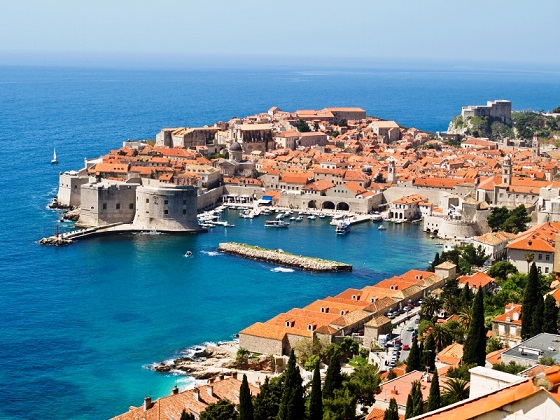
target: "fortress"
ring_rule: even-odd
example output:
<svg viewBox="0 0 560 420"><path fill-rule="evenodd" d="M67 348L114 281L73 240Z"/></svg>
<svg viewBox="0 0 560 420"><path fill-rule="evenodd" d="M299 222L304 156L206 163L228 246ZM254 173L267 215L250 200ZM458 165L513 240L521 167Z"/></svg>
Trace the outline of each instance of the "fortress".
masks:
<svg viewBox="0 0 560 420"><path fill-rule="evenodd" d="M511 101L503 100L496 100L494 101L488 101L486 105L478 105L462 107L462 111L461 115L464 120L471 117L488 117L495 118L506 124L512 124L511 113Z"/></svg>

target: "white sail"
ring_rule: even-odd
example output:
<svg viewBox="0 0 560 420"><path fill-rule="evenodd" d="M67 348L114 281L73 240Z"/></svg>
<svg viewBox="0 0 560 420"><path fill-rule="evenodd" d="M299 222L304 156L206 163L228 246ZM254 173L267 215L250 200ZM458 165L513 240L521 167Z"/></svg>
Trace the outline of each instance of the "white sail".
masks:
<svg viewBox="0 0 560 420"><path fill-rule="evenodd" d="M51 161L52 164L54 164L58 163L56 152L56 149L53 149L53 159Z"/></svg>

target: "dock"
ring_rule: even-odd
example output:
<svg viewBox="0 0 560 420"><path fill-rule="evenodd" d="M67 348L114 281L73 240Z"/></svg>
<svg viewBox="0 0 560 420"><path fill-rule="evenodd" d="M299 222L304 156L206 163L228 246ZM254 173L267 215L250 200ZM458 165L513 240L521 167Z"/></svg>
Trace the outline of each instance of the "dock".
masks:
<svg viewBox="0 0 560 420"><path fill-rule="evenodd" d="M220 243L218 247L218 251L254 260L262 261L287 267L297 268L305 271L322 272L347 272L352 271L352 265L339 262L292 254L279 249L275 250L263 248L246 244L229 242L227 243Z"/></svg>

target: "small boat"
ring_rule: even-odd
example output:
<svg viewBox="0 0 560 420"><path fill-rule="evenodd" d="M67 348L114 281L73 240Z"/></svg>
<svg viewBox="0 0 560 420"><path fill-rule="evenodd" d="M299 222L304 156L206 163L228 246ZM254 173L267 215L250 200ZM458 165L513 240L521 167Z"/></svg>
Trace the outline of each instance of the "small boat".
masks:
<svg viewBox="0 0 560 420"><path fill-rule="evenodd" d="M387 229L384 225L380 225L378 228L378 230L386 230Z"/></svg>
<svg viewBox="0 0 560 420"><path fill-rule="evenodd" d="M344 222L340 222L337 226L335 231L337 235L343 235L347 233L348 233L350 226L348 223Z"/></svg>
<svg viewBox="0 0 560 420"><path fill-rule="evenodd" d="M53 149L53 159L51 160L51 164L58 164L58 162L56 153L56 149Z"/></svg>
<svg viewBox="0 0 560 420"><path fill-rule="evenodd" d="M299 216L295 218L295 221L300 222L303 220L303 216L299 215Z"/></svg>
<svg viewBox="0 0 560 420"><path fill-rule="evenodd" d="M289 227L289 223L285 222L282 220L267 220L265 223L265 227L285 228Z"/></svg>
<svg viewBox="0 0 560 420"><path fill-rule="evenodd" d="M371 219L371 220L375 222L382 221L383 219L382 215L380 213L376 212L372 214Z"/></svg>
<svg viewBox="0 0 560 420"><path fill-rule="evenodd" d="M323 213L320 213L319 216L319 218L324 218L327 216Z"/></svg>
<svg viewBox="0 0 560 420"><path fill-rule="evenodd" d="M293 216L292 217L291 216L289 220L294 221L297 219L295 218L297 217Z"/></svg>
<svg viewBox="0 0 560 420"><path fill-rule="evenodd" d="M403 222L403 221L399 219L395 219L394 222L396 224L402 224Z"/></svg>
<svg viewBox="0 0 560 420"><path fill-rule="evenodd" d="M307 219L314 220L316 219L316 216L312 214L312 215L307 216Z"/></svg>
<svg viewBox="0 0 560 420"><path fill-rule="evenodd" d="M191 251L187 251L184 255L186 257L190 257L192 256L192 252Z"/></svg>

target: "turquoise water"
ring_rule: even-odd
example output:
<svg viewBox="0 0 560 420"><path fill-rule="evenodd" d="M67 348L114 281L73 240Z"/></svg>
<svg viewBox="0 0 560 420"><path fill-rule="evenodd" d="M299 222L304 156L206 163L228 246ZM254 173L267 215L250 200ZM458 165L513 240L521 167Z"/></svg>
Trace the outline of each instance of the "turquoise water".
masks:
<svg viewBox="0 0 560 420"><path fill-rule="evenodd" d="M59 214L45 208L56 191L58 171L81 168L84 157L93 158L119 146L124 139L153 137L163 127L206 124L263 111L274 105L286 110L332 106L361 106L371 115L394 119L406 125L442 132L461 106L501 98L513 100L514 108L549 109L557 105L560 92L557 72L477 71L331 70L235 70L134 71L85 69L0 67L0 140L4 151L0 163L0 193L2 198L0 272L1 285L0 384L0 419L46 418L94 419L111 417L141 403L145 395L157 397L169 394L175 382L184 387L189 379L152 373L145 366L176 356L182 349L202 342L228 339L245 326L351 287L361 287L413 268L424 268L435 252L432 242L414 225L395 225L380 233L374 224L356 225L348 235L338 237L326 220L304 221L284 229L264 229L264 218L240 219L232 212L224 216L237 226L196 236L137 235L105 237L79 242L65 248L40 247L35 240L53 233ZM221 241L238 241L351 263L355 271L336 275L272 271L273 266L214 253ZM61 163L56 167L49 165L54 145ZM194 257L182 257L190 249Z"/></svg>

